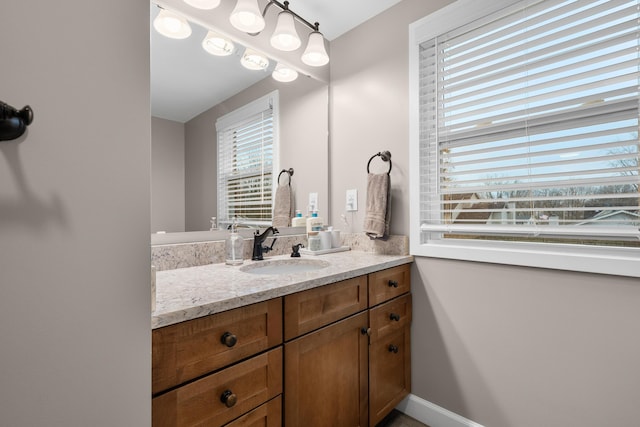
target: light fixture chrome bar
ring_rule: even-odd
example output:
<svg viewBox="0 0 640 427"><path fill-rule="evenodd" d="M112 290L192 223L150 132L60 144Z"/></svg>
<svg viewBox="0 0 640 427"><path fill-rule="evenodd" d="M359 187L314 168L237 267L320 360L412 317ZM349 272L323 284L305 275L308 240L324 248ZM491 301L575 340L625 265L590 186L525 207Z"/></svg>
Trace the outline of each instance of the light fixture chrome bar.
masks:
<svg viewBox="0 0 640 427"><path fill-rule="evenodd" d="M297 20L308 27L314 31L319 31L319 21L312 24L290 9L289 8L289 1L284 1L284 3L280 3L279 1L275 0L270 0L265 6L262 15L264 19L268 10L271 5L277 5L281 10L290 12ZM252 35L257 35L261 33L259 32L255 33L249 33Z"/></svg>

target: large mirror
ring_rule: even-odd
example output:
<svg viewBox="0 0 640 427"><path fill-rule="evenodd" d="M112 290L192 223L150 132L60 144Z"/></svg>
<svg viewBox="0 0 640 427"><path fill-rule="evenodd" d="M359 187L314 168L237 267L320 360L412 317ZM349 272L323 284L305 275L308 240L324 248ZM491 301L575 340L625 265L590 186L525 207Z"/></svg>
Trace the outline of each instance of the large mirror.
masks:
<svg viewBox="0 0 640 427"><path fill-rule="evenodd" d="M235 1L223 1L215 10L203 11L190 7L182 0L161 0L150 3L151 22L159 12L159 6L179 12L188 20L192 30L190 37L180 40L165 38L151 27L152 171L152 193L151 226L152 238L156 232L176 233L209 230L211 217L217 216L217 151L215 126L217 118L275 90L279 93L279 140L278 169L295 169L291 182L296 208L306 212L309 193L318 193L318 208L325 217L329 214L328 197L328 68L314 70L306 69L295 59L302 51L290 53L274 52L268 45L267 31L274 26L277 9L266 15L267 25L264 35L252 36L240 33L228 25L228 18ZM209 30L215 30L226 35L234 34L235 52L228 57L217 57L206 52L200 44ZM246 46L257 48L270 57L270 66L267 71L250 71L240 65L240 58ZM285 61L301 72L297 80L282 84L271 77L271 71L277 62ZM304 39L309 31L300 27L299 33Z"/></svg>

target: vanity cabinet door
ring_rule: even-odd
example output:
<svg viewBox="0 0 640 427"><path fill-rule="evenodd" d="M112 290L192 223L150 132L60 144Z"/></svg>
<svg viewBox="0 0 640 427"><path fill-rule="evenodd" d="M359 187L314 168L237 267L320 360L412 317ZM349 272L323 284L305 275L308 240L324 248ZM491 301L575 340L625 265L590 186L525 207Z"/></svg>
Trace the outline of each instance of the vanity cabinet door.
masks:
<svg viewBox="0 0 640 427"><path fill-rule="evenodd" d="M280 297L271 300L153 330L152 335L152 393L155 394L219 369L282 343L282 301Z"/></svg>
<svg viewBox="0 0 640 427"><path fill-rule="evenodd" d="M376 307L370 310L371 334L369 362L369 411L370 426L374 426L390 413L399 402L410 393L411 387L410 338L411 310L411 295L407 294Z"/></svg>
<svg viewBox="0 0 640 427"><path fill-rule="evenodd" d="M254 357L156 397L152 401L152 409L153 427L177 427L198 426L219 427L258 407L282 393L282 346ZM256 419L262 418L257 414Z"/></svg>
<svg viewBox="0 0 640 427"><path fill-rule="evenodd" d="M393 410L402 399L408 395L411 389L410 344L410 327L407 326L371 344L370 351L370 394L369 398L370 412L370 426L374 426Z"/></svg>
<svg viewBox="0 0 640 427"><path fill-rule="evenodd" d="M319 427L334 426L349 427L366 426L368 421L368 336L361 331L368 323L368 313L365 311L299 338L285 344L285 390L284 401L285 427Z"/></svg>
<svg viewBox="0 0 640 427"><path fill-rule="evenodd" d="M400 266L395 267L369 274L369 308L386 301L406 293L410 292L410 264L405 264Z"/></svg>

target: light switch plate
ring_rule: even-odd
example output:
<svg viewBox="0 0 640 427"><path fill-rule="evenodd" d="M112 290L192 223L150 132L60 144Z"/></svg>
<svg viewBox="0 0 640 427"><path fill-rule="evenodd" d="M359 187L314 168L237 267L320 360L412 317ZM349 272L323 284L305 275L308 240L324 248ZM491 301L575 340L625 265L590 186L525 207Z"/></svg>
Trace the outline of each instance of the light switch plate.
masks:
<svg viewBox="0 0 640 427"><path fill-rule="evenodd" d="M357 189L346 190L346 211L350 212L351 211L356 211L358 210L357 201Z"/></svg>
<svg viewBox="0 0 640 427"><path fill-rule="evenodd" d="M310 211L317 211L318 209L318 193L316 192L312 192L314 193L309 193L309 207Z"/></svg>

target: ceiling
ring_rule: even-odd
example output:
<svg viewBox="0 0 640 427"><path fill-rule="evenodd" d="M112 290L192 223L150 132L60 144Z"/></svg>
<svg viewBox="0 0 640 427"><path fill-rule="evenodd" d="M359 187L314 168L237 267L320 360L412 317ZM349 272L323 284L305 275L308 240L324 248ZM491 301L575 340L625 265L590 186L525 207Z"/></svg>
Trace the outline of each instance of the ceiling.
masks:
<svg viewBox="0 0 640 427"><path fill-rule="evenodd" d="M251 72L241 67L237 55L221 58L207 54L199 45L208 31L192 23L193 34L186 40L169 39L160 35L151 27L151 110L153 116L181 122L185 122L254 83L268 76L273 68L273 63L268 72ZM290 0L289 8L310 22L319 22L321 31L327 40L331 41L402 0ZM159 10L152 2L150 9L152 21ZM223 2L234 2L234 0L223 0Z"/></svg>
<svg viewBox="0 0 640 427"><path fill-rule="evenodd" d="M402 0L290 0L289 8L307 20L320 23L320 29L327 40L331 41L378 14Z"/></svg>

